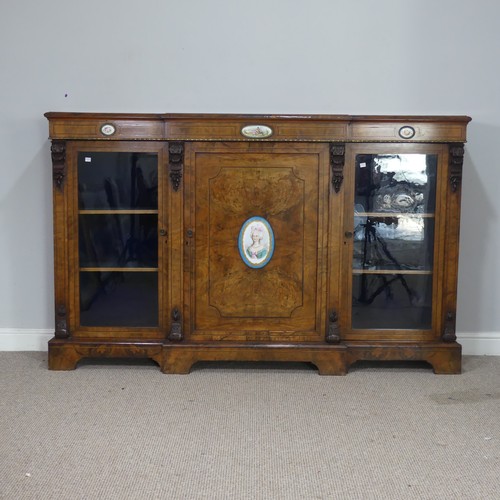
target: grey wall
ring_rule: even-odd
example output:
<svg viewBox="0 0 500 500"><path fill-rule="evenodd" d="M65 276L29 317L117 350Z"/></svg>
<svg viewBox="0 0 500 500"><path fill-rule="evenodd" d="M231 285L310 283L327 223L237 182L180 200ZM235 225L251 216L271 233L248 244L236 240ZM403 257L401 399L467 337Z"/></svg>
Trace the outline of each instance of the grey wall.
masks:
<svg viewBox="0 0 500 500"><path fill-rule="evenodd" d="M51 173L47 124L42 115L47 111L176 112L408 114L467 114L472 116L464 172L458 331L474 335L498 334L500 327L497 254L500 242L500 223L498 215L499 175L495 151L500 138L499 58L500 32L497 28L500 6L496 0L418 0L341 0L207 0L87 0L79 3L66 0L3 0L0 15L0 177L0 329L52 329L52 284Z"/></svg>

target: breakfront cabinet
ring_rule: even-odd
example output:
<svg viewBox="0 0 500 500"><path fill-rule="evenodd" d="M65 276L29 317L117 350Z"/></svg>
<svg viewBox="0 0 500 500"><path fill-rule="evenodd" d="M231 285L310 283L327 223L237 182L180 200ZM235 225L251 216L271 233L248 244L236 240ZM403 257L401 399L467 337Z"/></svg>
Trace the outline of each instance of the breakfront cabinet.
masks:
<svg viewBox="0 0 500 500"><path fill-rule="evenodd" d="M460 373L462 351L455 334L460 198L462 170L468 116L311 116L47 113L52 144L55 254L55 336L49 343L49 369L72 370L83 357L146 357L154 359L165 373L188 373L195 362L224 360L312 362L322 374L345 374L351 364L359 360L424 360L431 364L436 373Z"/></svg>

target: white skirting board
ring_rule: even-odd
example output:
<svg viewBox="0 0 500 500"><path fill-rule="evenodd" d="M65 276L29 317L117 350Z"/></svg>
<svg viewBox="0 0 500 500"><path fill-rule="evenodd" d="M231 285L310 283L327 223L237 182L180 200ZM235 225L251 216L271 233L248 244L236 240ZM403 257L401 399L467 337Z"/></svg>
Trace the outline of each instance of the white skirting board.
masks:
<svg viewBox="0 0 500 500"><path fill-rule="evenodd" d="M487 333L457 334L457 340L462 346L462 355L483 355L500 356L500 332L491 332Z"/></svg>
<svg viewBox="0 0 500 500"><path fill-rule="evenodd" d="M54 336L54 329L28 329L0 328L0 351L47 351L47 342Z"/></svg>
<svg viewBox="0 0 500 500"><path fill-rule="evenodd" d="M47 343L53 336L53 329L26 329L0 328L0 351L47 351ZM464 355L485 355L500 356L500 332L487 333L459 334L458 341L462 346L462 351Z"/></svg>

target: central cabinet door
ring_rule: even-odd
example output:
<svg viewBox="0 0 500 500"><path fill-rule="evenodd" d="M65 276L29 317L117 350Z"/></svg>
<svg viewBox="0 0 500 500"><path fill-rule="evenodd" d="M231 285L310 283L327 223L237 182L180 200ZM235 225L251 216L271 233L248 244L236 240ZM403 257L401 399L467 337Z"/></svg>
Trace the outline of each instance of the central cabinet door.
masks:
<svg viewBox="0 0 500 500"><path fill-rule="evenodd" d="M326 322L329 172L328 144L226 143L193 143L187 147L186 164L186 282L185 319L186 337L193 341L314 342L323 341Z"/></svg>

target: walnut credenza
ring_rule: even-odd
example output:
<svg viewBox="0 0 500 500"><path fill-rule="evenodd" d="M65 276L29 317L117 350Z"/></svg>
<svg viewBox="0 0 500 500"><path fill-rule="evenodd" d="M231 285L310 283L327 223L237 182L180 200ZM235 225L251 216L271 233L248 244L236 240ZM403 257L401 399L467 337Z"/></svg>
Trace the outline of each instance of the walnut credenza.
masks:
<svg viewBox="0 0 500 500"><path fill-rule="evenodd" d="M188 373L195 362L225 360L312 362L322 374L345 374L351 364L359 360L425 360L433 366L435 373L460 373L461 351L455 333L461 178L468 116L322 116L47 113L52 144L55 254L55 336L49 343L49 369L72 370L83 357L146 357L154 359L165 373Z"/></svg>

